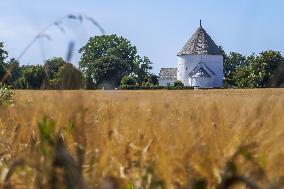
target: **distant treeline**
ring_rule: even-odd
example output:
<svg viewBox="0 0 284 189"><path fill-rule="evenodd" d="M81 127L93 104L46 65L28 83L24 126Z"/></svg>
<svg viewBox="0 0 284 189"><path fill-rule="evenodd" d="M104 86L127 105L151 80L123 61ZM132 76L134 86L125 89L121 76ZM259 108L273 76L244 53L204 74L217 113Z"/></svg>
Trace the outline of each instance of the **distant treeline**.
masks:
<svg viewBox="0 0 284 189"><path fill-rule="evenodd" d="M225 86L227 88L254 88L277 87L282 87L284 83L284 58L280 52L276 51L268 50L270 51L264 51L257 55L253 54L249 56L245 56L240 53L232 52L228 54L224 53L224 64Z"/></svg>
<svg viewBox="0 0 284 189"><path fill-rule="evenodd" d="M0 43L0 83L8 85L15 89L99 89L103 88L108 89L120 88L151 89L158 89L158 77L151 73L152 67L152 63L148 57L139 57L136 46L132 45L127 39L113 35L103 35L101 36L91 37L85 46L80 49L81 57L78 68L67 62L62 57L55 57L38 64L39 65L20 65L19 61L13 58L8 61L8 53L5 49L3 43ZM281 87L284 80L283 74L284 72L284 59L280 52L274 51L265 51L257 55L245 56L239 53L232 52L228 54L223 53L224 59L225 88L251 88L274 87ZM176 82L177 88L182 87L179 82Z"/></svg>

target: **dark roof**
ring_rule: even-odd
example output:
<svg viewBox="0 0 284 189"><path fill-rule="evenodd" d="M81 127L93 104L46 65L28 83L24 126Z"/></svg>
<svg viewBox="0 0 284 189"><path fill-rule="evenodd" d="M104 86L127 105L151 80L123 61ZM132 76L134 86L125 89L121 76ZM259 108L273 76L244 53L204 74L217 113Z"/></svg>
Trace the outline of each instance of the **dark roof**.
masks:
<svg viewBox="0 0 284 189"><path fill-rule="evenodd" d="M183 55L206 54L213 55L222 55L222 51L220 49L211 38L203 28L202 26L197 29L197 30L191 38L185 45L182 49L178 54L178 56Z"/></svg>
<svg viewBox="0 0 284 189"><path fill-rule="evenodd" d="M173 80L177 79L177 68L161 68L159 75L159 78L162 79L173 79Z"/></svg>

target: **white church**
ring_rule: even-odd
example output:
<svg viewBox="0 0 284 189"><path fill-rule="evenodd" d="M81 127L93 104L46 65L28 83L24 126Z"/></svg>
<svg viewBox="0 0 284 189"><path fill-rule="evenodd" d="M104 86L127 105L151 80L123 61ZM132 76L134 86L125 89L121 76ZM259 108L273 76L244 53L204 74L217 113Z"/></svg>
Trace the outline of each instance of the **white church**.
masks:
<svg viewBox="0 0 284 189"><path fill-rule="evenodd" d="M178 68L161 68L159 76L159 80L160 86L164 86L173 85L175 81L179 80L186 86L201 88L222 88L224 75L223 70L223 59L222 52L219 48L207 33L202 26L200 20L200 26L190 39L184 46L178 54Z"/></svg>

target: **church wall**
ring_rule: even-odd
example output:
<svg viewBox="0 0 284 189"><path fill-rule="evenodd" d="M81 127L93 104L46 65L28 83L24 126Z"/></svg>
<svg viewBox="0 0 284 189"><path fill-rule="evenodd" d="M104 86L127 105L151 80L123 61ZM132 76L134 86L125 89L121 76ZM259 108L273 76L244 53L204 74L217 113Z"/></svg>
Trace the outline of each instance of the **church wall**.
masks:
<svg viewBox="0 0 284 189"><path fill-rule="evenodd" d="M223 57L220 55L183 55L178 57L178 69L177 78L184 83L185 86L191 86L192 81L189 80L188 76L191 71L201 62L203 63L211 70L216 74L215 76L211 78L212 80L212 87L223 87L223 76L224 78L223 71ZM205 82L208 83L208 82L209 81ZM209 86L204 86L207 87Z"/></svg>
<svg viewBox="0 0 284 189"><path fill-rule="evenodd" d="M213 84L214 79L210 78L193 78L188 81L192 83L190 84L193 86L201 86L205 88L211 88Z"/></svg>

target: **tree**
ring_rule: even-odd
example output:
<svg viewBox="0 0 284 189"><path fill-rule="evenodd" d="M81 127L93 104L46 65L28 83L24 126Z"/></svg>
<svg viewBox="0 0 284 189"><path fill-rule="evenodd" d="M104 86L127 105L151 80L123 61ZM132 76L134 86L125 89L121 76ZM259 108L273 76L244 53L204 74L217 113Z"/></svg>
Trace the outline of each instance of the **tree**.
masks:
<svg viewBox="0 0 284 189"><path fill-rule="evenodd" d="M152 65L153 64L148 57L143 57L143 59L139 57L137 59L136 69L135 67L135 73L137 76L138 81L141 83L150 76L153 75L150 72L150 71L152 68L151 64Z"/></svg>
<svg viewBox="0 0 284 189"><path fill-rule="evenodd" d="M282 60L282 62L279 66L278 68L273 75L273 76L270 83L270 87L278 88L279 87L283 88L284 86L284 63Z"/></svg>
<svg viewBox="0 0 284 189"><path fill-rule="evenodd" d="M6 79L4 78L6 74L6 70L7 66L5 62L5 60L6 60L8 56L8 52L4 50L4 45L1 41L0 44L0 83L4 81L2 80Z"/></svg>
<svg viewBox="0 0 284 189"><path fill-rule="evenodd" d="M124 76L121 81L120 86L133 86L137 84L137 79L132 76Z"/></svg>
<svg viewBox="0 0 284 189"><path fill-rule="evenodd" d="M264 51L257 56L253 55L249 56L246 60L247 64L238 67L233 75L233 80L236 86L239 87L247 87L251 88L264 87L269 87L275 72L282 63L283 65L283 58L280 52L274 51Z"/></svg>
<svg viewBox="0 0 284 189"><path fill-rule="evenodd" d="M96 62L95 70L94 71L95 73L93 77L96 82L96 86L99 87L103 87L106 89L112 89L118 86L119 86L120 82L123 77L123 76L128 75L127 69L129 69L125 63L122 59L115 56L106 56L98 59Z"/></svg>
<svg viewBox="0 0 284 189"><path fill-rule="evenodd" d="M282 64L284 59L281 54L280 52L271 50L269 51L265 51L259 54L261 55L257 57L257 62L261 63L263 67L264 71L264 74L260 84L263 87L268 87L273 77L273 75L280 65L281 64Z"/></svg>
<svg viewBox="0 0 284 189"><path fill-rule="evenodd" d="M55 79L56 75L62 66L66 63L64 59L60 57L54 57L54 58L46 60L43 67L46 73L47 78L51 81Z"/></svg>
<svg viewBox="0 0 284 189"><path fill-rule="evenodd" d="M19 63L16 59L12 58L6 65L7 65L6 71L6 75L7 75L5 80L4 83L10 86L15 89L19 88L20 87L19 80L22 76L22 68L21 68Z"/></svg>
<svg viewBox="0 0 284 189"><path fill-rule="evenodd" d="M229 55L225 55L224 58L224 70L225 82L225 86L228 87L235 86L236 84L234 79L234 75L236 71L237 68L241 66L245 66L247 64L246 59L246 57L239 53L234 52L230 52Z"/></svg>
<svg viewBox="0 0 284 189"><path fill-rule="evenodd" d="M64 63L63 66L61 66L57 73L55 75L53 81L53 85L56 89L73 90L77 89L81 89L83 85L82 75L80 71L74 66L70 63Z"/></svg>
<svg viewBox="0 0 284 189"><path fill-rule="evenodd" d="M144 80L145 80L145 83L148 83L154 86L158 86L159 85L159 81L158 76L152 74L148 76L146 76Z"/></svg>
<svg viewBox="0 0 284 189"><path fill-rule="evenodd" d="M184 87L184 84L180 81L178 80L174 82L174 87L179 87L180 88Z"/></svg>
<svg viewBox="0 0 284 189"><path fill-rule="evenodd" d="M62 89L67 90L74 89L78 89L82 88L83 81L82 80L82 75L80 71L74 66L72 64L68 63L61 57L53 57L53 58L46 61L45 62L43 67L46 73L47 84L47 88L50 89Z"/></svg>
<svg viewBox="0 0 284 189"><path fill-rule="evenodd" d="M86 79L87 84L87 88L92 88L93 86L98 88L102 87L111 89L119 86L121 80L124 76L135 75L140 79L147 75L152 67L150 65L151 63L149 59L145 57L143 59L137 54L137 50L135 46L130 43L127 39L113 35L104 35L90 38L88 42L85 46L80 49L81 59L79 64L82 71Z"/></svg>
<svg viewBox="0 0 284 189"><path fill-rule="evenodd" d="M45 87L46 75L44 68L40 65L34 65L30 66L22 66L23 72L22 78L20 78L20 82L22 86L23 87L27 89L38 89L43 88Z"/></svg>

